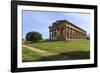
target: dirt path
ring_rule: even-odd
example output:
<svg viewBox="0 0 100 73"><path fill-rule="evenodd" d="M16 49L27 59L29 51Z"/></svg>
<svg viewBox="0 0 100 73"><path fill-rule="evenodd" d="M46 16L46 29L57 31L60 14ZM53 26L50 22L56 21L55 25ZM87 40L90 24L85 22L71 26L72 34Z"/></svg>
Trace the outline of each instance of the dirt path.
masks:
<svg viewBox="0 0 100 73"><path fill-rule="evenodd" d="M41 55L45 56L54 55L54 53L51 53L47 51L36 48L25 45L22 46L25 47L31 50L36 52L41 53Z"/></svg>

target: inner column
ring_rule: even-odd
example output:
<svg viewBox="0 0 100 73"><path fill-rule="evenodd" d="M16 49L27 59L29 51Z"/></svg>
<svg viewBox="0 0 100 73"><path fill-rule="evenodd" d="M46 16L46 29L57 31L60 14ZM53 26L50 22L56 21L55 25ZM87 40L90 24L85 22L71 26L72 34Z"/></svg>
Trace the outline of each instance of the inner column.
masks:
<svg viewBox="0 0 100 73"><path fill-rule="evenodd" d="M69 39L69 28L67 26L67 39Z"/></svg>
<svg viewBox="0 0 100 73"><path fill-rule="evenodd" d="M69 39L71 39L71 36L70 38L71 35L71 31L69 27Z"/></svg>

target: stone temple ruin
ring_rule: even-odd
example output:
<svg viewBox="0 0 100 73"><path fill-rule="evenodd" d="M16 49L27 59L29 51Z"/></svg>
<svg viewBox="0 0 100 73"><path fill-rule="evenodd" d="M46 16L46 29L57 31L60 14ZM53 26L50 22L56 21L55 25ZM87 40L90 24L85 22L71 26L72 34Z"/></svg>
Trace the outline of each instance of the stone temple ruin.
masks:
<svg viewBox="0 0 100 73"><path fill-rule="evenodd" d="M49 34L50 40L69 40L82 39L86 39L86 31L79 27L73 24L66 20L60 20L55 22L51 25L53 26L49 26Z"/></svg>

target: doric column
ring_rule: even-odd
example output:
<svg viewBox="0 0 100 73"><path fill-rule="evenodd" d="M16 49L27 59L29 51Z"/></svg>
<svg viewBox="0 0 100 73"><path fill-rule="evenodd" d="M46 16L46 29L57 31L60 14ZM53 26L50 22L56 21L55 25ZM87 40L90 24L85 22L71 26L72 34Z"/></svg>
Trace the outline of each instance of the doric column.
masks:
<svg viewBox="0 0 100 73"><path fill-rule="evenodd" d="M63 28L63 39L65 39L65 30Z"/></svg>
<svg viewBox="0 0 100 73"><path fill-rule="evenodd" d="M71 39L73 39L73 29L71 29Z"/></svg>
<svg viewBox="0 0 100 73"><path fill-rule="evenodd" d="M81 38L81 31L80 33L80 40Z"/></svg>
<svg viewBox="0 0 100 73"><path fill-rule="evenodd" d="M66 39L67 41L67 28L65 28Z"/></svg>
<svg viewBox="0 0 100 73"><path fill-rule="evenodd" d="M84 38L84 33L83 35L83 40Z"/></svg>
<svg viewBox="0 0 100 73"><path fill-rule="evenodd" d="M82 33L83 38L81 39L84 39L84 34Z"/></svg>
<svg viewBox="0 0 100 73"><path fill-rule="evenodd" d="M49 31L49 37L51 41L51 31Z"/></svg>
<svg viewBox="0 0 100 73"><path fill-rule="evenodd" d="M58 40L58 28L56 31L56 40Z"/></svg>
<svg viewBox="0 0 100 73"><path fill-rule="evenodd" d="M71 27L69 30L69 35L70 37L69 38L71 39Z"/></svg>
<svg viewBox="0 0 100 73"><path fill-rule="evenodd" d="M76 40L77 38L78 34L77 36L77 30L76 33Z"/></svg>
<svg viewBox="0 0 100 73"><path fill-rule="evenodd" d="M84 38L84 33L83 35L83 40Z"/></svg>
<svg viewBox="0 0 100 73"><path fill-rule="evenodd" d="M73 30L73 39L75 39L75 30Z"/></svg>
<svg viewBox="0 0 100 73"><path fill-rule="evenodd" d="M80 34L80 39L82 39L83 38L82 31Z"/></svg>
<svg viewBox="0 0 100 73"><path fill-rule="evenodd" d="M67 26L67 39L69 39L69 28Z"/></svg>
<svg viewBox="0 0 100 73"><path fill-rule="evenodd" d="M82 39L82 33L80 33L80 39Z"/></svg>
<svg viewBox="0 0 100 73"><path fill-rule="evenodd" d="M56 40L56 31L54 29L54 40Z"/></svg>
<svg viewBox="0 0 100 73"><path fill-rule="evenodd" d="M52 30L51 32L51 41L52 39Z"/></svg>
<svg viewBox="0 0 100 73"><path fill-rule="evenodd" d="M81 39L83 39L83 34L81 32Z"/></svg>
<svg viewBox="0 0 100 73"><path fill-rule="evenodd" d="M72 39L72 29L70 29L70 39Z"/></svg>
<svg viewBox="0 0 100 73"><path fill-rule="evenodd" d="M74 39L76 39L76 30L74 30Z"/></svg>
<svg viewBox="0 0 100 73"><path fill-rule="evenodd" d="M78 31L76 31L76 39L78 39Z"/></svg>
<svg viewBox="0 0 100 73"><path fill-rule="evenodd" d="M52 34L51 32L52 36L51 37L53 41L53 32L52 30Z"/></svg>
<svg viewBox="0 0 100 73"><path fill-rule="evenodd" d="M70 29L69 27L69 39L71 39L71 36L70 38L71 34Z"/></svg>
<svg viewBox="0 0 100 73"><path fill-rule="evenodd" d="M52 31L52 38L54 41L54 31Z"/></svg>
<svg viewBox="0 0 100 73"><path fill-rule="evenodd" d="M77 40L78 38L78 30L77 32Z"/></svg>
<svg viewBox="0 0 100 73"><path fill-rule="evenodd" d="M78 40L79 38L79 30L78 32Z"/></svg>
<svg viewBox="0 0 100 73"><path fill-rule="evenodd" d="M81 39L83 39L83 36L81 32Z"/></svg>
<svg viewBox="0 0 100 73"><path fill-rule="evenodd" d="M63 33L64 39L65 41L66 39L66 31L65 27L63 31L64 35Z"/></svg>
<svg viewBox="0 0 100 73"><path fill-rule="evenodd" d="M81 39L83 39L83 36L81 32Z"/></svg>
<svg viewBox="0 0 100 73"><path fill-rule="evenodd" d="M81 33L79 31L79 40L81 37Z"/></svg>
<svg viewBox="0 0 100 73"><path fill-rule="evenodd" d="M57 41L57 28L55 31L55 38Z"/></svg>
<svg viewBox="0 0 100 73"><path fill-rule="evenodd" d="M81 32L82 38L83 40L84 37L83 32L82 34Z"/></svg>
<svg viewBox="0 0 100 73"><path fill-rule="evenodd" d="M50 35L50 40L52 40L52 30L51 28Z"/></svg>
<svg viewBox="0 0 100 73"><path fill-rule="evenodd" d="M73 39L73 29L71 29L71 39Z"/></svg>
<svg viewBox="0 0 100 73"><path fill-rule="evenodd" d="M75 38L75 29L74 31L74 40Z"/></svg>
<svg viewBox="0 0 100 73"><path fill-rule="evenodd" d="M56 29L55 31L55 41L56 39Z"/></svg>
<svg viewBox="0 0 100 73"><path fill-rule="evenodd" d="M65 27L63 31L64 33L64 40L66 40L66 31Z"/></svg>
<svg viewBox="0 0 100 73"><path fill-rule="evenodd" d="M51 41L51 28L49 26L49 38Z"/></svg>
<svg viewBox="0 0 100 73"><path fill-rule="evenodd" d="M73 40L74 38L74 28L73 30Z"/></svg>
<svg viewBox="0 0 100 73"><path fill-rule="evenodd" d="M58 28L58 39L59 41L60 34L60 30Z"/></svg>
<svg viewBox="0 0 100 73"><path fill-rule="evenodd" d="M57 31L57 41L59 38L59 28Z"/></svg>
<svg viewBox="0 0 100 73"><path fill-rule="evenodd" d="M56 30L54 31L55 33L54 37L55 37L54 39L56 40L56 34Z"/></svg>
<svg viewBox="0 0 100 73"><path fill-rule="evenodd" d="M73 35L73 28L72 31L72 40L74 38Z"/></svg>
<svg viewBox="0 0 100 73"><path fill-rule="evenodd" d="M53 29L52 31L52 41L53 39Z"/></svg>
<svg viewBox="0 0 100 73"><path fill-rule="evenodd" d="M83 32L82 34L82 40L84 37Z"/></svg>
<svg viewBox="0 0 100 73"><path fill-rule="evenodd" d="M84 38L84 33L83 35L83 40Z"/></svg>
<svg viewBox="0 0 100 73"><path fill-rule="evenodd" d="M80 38L81 32L79 32L79 40Z"/></svg>
<svg viewBox="0 0 100 73"><path fill-rule="evenodd" d="M73 39L75 39L75 30L73 30Z"/></svg>
<svg viewBox="0 0 100 73"><path fill-rule="evenodd" d="M56 29L56 40L58 40L58 29Z"/></svg>
<svg viewBox="0 0 100 73"><path fill-rule="evenodd" d="M73 30L73 39L75 39L75 30Z"/></svg>
<svg viewBox="0 0 100 73"><path fill-rule="evenodd" d="M75 39L77 39L77 31L75 31Z"/></svg>
<svg viewBox="0 0 100 73"><path fill-rule="evenodd" d="M54 31L53 29L52 36L53 41L54 39Z"/></svg>
<svg viewBox="0 0 100 73"><path fill-rule="evenodd" d="M78 38L79 40L79 31L77 32Z"/></svg>
<svg viewBox="0 0 100 73"><path fill-rule="evenodd" d="M80 39L82 39L82 36L80 31Z"/></svg>

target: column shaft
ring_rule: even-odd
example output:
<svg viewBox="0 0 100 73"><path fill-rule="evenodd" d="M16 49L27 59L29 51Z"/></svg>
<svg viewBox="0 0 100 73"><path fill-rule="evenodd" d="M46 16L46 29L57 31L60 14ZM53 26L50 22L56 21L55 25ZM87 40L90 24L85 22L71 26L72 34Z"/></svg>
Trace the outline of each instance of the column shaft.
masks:
<svg viewBox="0 0 100 73"><path fill-rule="evenodd" d="M72 39L72 29L70 29L70 39Z"/></svg>
<svg viewBox="0 0 100 73"><path fill-rule="evenodd" d="M67 26L67 39L69 39L69 28Z"/></svg>
<svg viewBox="0 0 100 73"><path fill-rule="evenodd" d="M74 28L73 30L73 40L74 38Z"/></svg>
<svg viewBox="0 0 100 73"><path fill-rule="evenodd" d="M70 27L69 30L69 39L71 39L70 34Z"/></svg>
<svg viewBox="0 0 100 73"><path fill-rule="evenodd" d="M65 38L67 41L67 28L65 28Z"/></svg>
<svg viewBox="0 0 100 73"><path fill-rule="evenodd" d="M72 40L73 38L73 28L72 30Z"/></svg>
<svg viewBox="0 0 100 73"><path fill-rule="evenodd" d="M51 28L49 28L49 38L51 41Z"/></svg>

